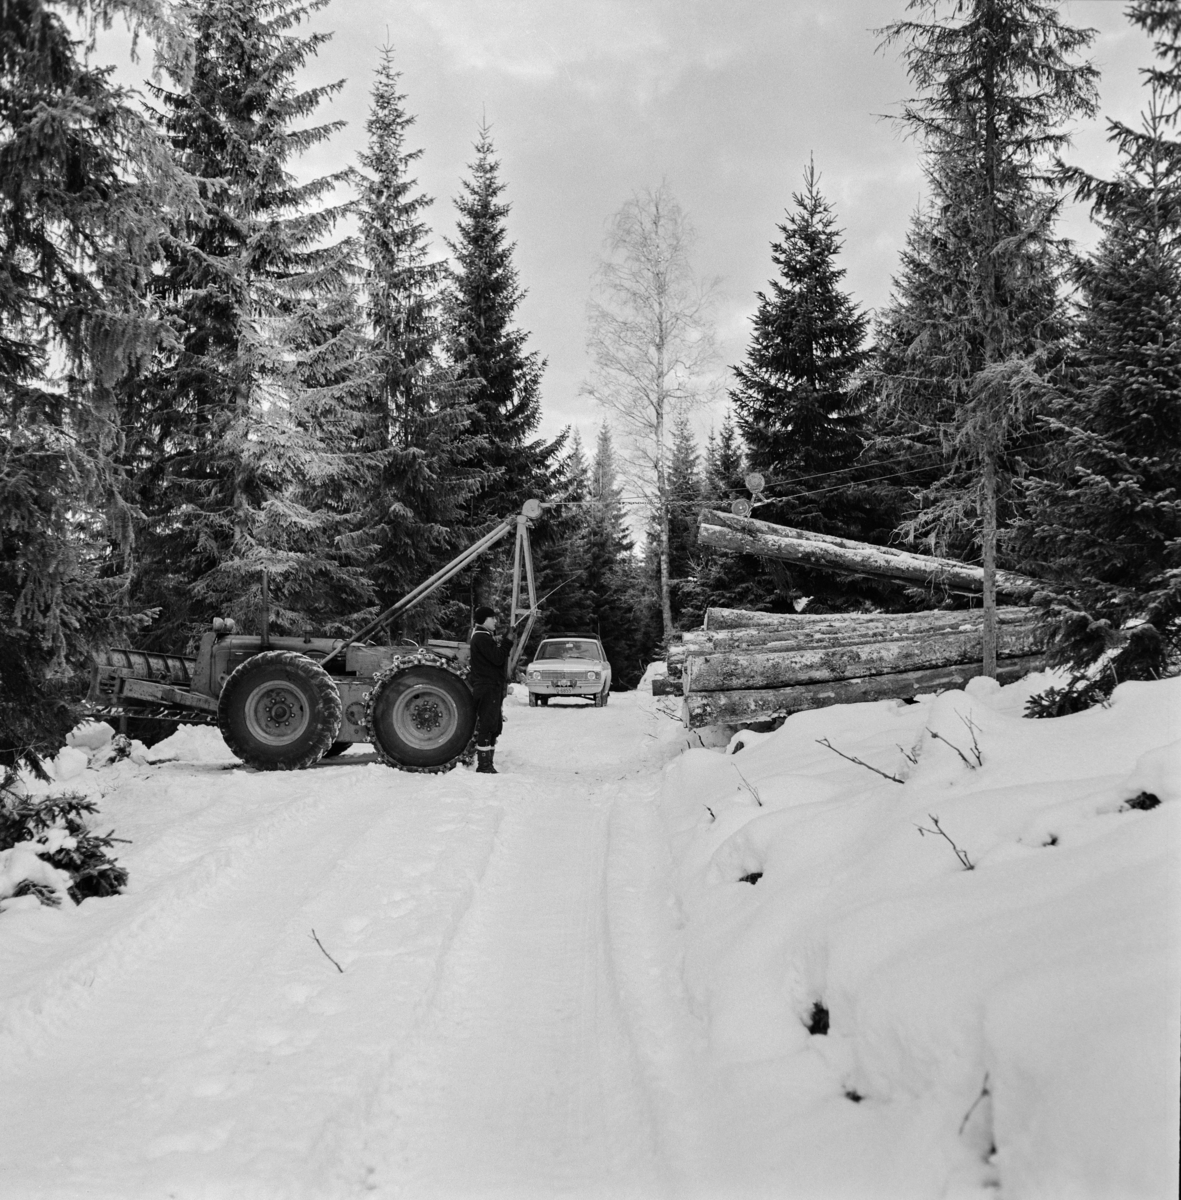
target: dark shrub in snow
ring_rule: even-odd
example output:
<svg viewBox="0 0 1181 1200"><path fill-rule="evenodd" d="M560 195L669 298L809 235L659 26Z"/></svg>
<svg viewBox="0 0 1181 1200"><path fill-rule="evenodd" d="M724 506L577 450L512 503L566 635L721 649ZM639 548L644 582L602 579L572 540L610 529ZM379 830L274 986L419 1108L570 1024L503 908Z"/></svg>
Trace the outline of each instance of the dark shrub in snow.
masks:
<svg viewBox="0 0 1181 1200"><path fill-rule="evenodd" d="M0 898L33 894L47 904L61 903L61 888L53 871L63 872L70 882L64 888L75 904L87 898L115 895L126 885L128 874L109 853L118 839L90 831L85 820L97 812L97 805L78 793L52 797L26 797L9 787L0 786ZM55 870L46 872L40 864Z"/></svg>

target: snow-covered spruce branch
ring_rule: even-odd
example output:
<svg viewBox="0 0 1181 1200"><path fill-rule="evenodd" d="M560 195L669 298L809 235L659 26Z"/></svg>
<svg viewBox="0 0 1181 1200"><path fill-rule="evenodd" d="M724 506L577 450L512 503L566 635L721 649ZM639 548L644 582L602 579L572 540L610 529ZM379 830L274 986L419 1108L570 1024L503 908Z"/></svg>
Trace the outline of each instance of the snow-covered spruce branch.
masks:
<svg viewBox="0 0 1181 1200"><path fill-rule="evenodd" d="M920 825L916 826L921 836L928 834L937 835L943 837L951 847L965 870L974 870L975 866L966 851L960 849L945 831L941 828L938 818L933 814L929 814L929 818L935 828L931 829Z"/></svg>
<svg viewBox="0 0 1181 1200"><path fill-rule="evenodd" d="M865 768L885 778L900 784L906 782L899 777L875 767L853 756L844 753L831 744L830 740L826 739L817 739L818 744L822 745L847 760Z"/></svg>

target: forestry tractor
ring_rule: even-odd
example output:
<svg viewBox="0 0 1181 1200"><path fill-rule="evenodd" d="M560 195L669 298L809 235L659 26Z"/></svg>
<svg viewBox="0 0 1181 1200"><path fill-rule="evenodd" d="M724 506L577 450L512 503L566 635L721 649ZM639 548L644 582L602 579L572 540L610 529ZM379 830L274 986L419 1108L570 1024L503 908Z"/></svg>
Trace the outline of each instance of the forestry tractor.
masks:
<svg viewBox="0 0 1181 1200"><path fill-rule="evenodd" d="M356 742L369 742L385 764L401 770L436 772L450 769L467 756L474 736L475 704L466 680L468 657L467 643L432 639L423 644L376 645L366 641L514 532L510 627L519 631L506 668L510 678L536 619L537 603L529 534L530 523L542 513L542 503L533 499L348 639L270 636L265 574L261 634L238 634L232 621L218 618L202 637L195 658L115 648L95 654L88 700L92 713L165 716L195 723L217 724L229 748L247 765L260 770L298 770L340 753Z"/></svg>

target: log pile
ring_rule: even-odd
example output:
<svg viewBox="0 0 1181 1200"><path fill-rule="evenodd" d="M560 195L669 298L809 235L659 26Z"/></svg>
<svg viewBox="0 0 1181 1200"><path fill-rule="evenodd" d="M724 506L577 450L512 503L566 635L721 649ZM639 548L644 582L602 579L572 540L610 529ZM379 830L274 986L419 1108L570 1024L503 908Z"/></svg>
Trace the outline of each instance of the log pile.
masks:
<svg viewBox="0 0 1181 1200"><path fill-rule="evenodd" d="M691 728L714 724L746 724L776 720L795 711L833 704L912 696L959 686L981 672L982 615L979 610L901 614L786 615L743 614L754 619L750 625L738 625L741 616L733 610L709 610L704 630L687 632L668 652L669 689L679 683L684 695L684 722ZM998 680L1008 683L1041 666L1041 645L1033 610L1021 608L999 609Z"/></svg>
<svg viewBox="0 0 1181 1200"><path fill-rule="evenodd" d="M702 630L687 632L669 648L663 692L684 695L683 719L690 729L712 724L741 725L779 720L792 712L831 704L913 696L960 686L982 672L982 614L980 610L884 614L773 614L709 608ZM703 545L842 572L882 576L957 593L980 594L983 584L982 569L964 563L807 532L709 510L702 514L698 537ZM998 680L1006 683L1042 666L1042 645L1033 608L1015 606L998 608ZM1035 580L1009 572L997 572L997 591L1013 599L1028 600L1041 585Z"/></svg>

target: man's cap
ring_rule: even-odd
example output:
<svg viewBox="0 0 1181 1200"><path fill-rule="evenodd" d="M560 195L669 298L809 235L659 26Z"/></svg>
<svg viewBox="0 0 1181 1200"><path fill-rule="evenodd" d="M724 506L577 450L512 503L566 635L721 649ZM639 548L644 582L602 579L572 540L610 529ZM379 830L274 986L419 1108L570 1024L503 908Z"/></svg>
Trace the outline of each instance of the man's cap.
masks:
<svg viewBox="0 0 1181 1200"><path fill-rule="evenodd" d="M474 615L474 621L476 625L481 624L489 618L496 615L494 607L486 605L482 605L476 608Z"/></svg>

